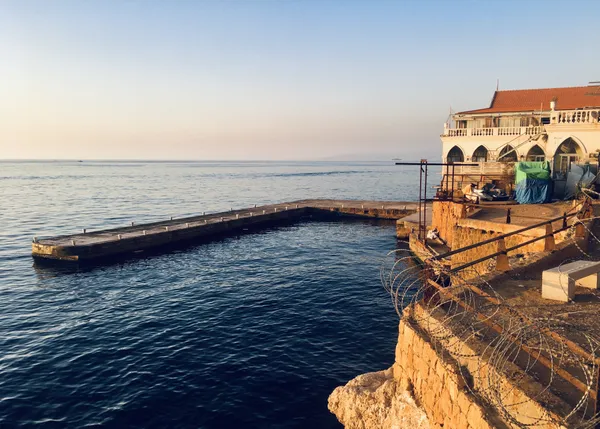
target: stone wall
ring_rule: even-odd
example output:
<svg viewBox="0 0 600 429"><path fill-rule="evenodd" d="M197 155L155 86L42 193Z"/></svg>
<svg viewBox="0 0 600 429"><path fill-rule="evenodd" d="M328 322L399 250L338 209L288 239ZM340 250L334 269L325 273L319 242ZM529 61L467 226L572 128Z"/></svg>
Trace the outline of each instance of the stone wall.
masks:
<svg viewBox="0 0 600 429"><path fill-rule="evenodd" d="M414 213L418 211L409 205L405 205L402 209L392 208L385 208L385 204L380 208L368 207L364 208L350 207L346 207L342 205L342 207L333 207L329 208L313 207L310 209L315 213L327 213L327 212L356 217L368 217L397 220Z"/></svg>
<svg viewBox="0 0 600 429"><path fill-rule="evenodd" d="M401 320L399 330L399 337L396 350L396 360L393 366L394 377L402 389L411 391L415 399L425 412L429 419L432 428L440 428L491 429L498 427L487 414L485 409L466 388L464 378L461 374L458 367L449 360L441 358L431 344L415 327Z"/></svg>
<svg viewBox="0 0 600 429"><path fill-rule="evenodd" d="M440 427L446 429L479 428L507 428L526 427L540 429L559 429L564 427L557 423L560 419L555 412L565 415L570 408L564 401L544 390L543 386L511 362L505 362L501 372L488 362L488 356L490 351L487 343L472 339L468 344L455 335L439 321L438 317L420 304L415 304L407 309L401 322L394 366L394 376L400 387L411 390L417 403L422 406L433 428ZM492 403L497 398L504 398L505 410L510 413L511 419L499 412L498 404ZM432 342L430 332L434 332L437 340Z"/></svg>
<svg viewBox="0 0 600 429"><path fill-rule="evenodd" d="M467 217L466 205L461 203L456 203L449 201L433 201L432 220L432 227L437 229L441 238L446 241L447 245L451 248L456 248L453 244L454 228L458 223L460 219L463 219Z"/></svg>
<svg viewBox="0 0 600 429"><path fill-rule="evenodd" d="M347 429L505 429L521 427L536 429L565 429L556 422L560 420L550 409L565 411L566 407L563 401L549 394L543 397L543 405L532 399L543 389L535 380L520 371L518 367L508 364L502 372L495 369L486 361L485 344L480 347L465 343L440 324L437 319L423 307L418 304L408 307L400 324L394 364L389 370L361 375L344 386L336 388L329 398L329 409ZM490 391L490 379L494 383L493 388L498 397L509 398L512 404L517 404L511 409L518 423L502 416L494 405L486 401L486 395L479 392ZM436 332L443 340L433 341L429 332ZM518 382L513 381L511 375L518 374Z"/></svg>
<svg viewBox="0 0 600 429"><path fill-rule="evenodd" d="M501 224L494 222L472 219L461 219L453 229L453 244L452 249L458 249L490 239L523 228L523 226L508 224ZM456 254L451 257L451 265L453 268L472 261L497 252L500 249L497 241L492 243L479 246L472 249ZM542 236L546 233L544 228L536 228L521 234L517 234L507 237L504 241L506 248L529 241L533 238ZM511 252L507 252L509 257L518 254L545 252L545 241L542 239L530 244L519 248ZM473 274L478 273L482 274L495 270L495 259L490 259L479 264L474 265L469 271ZM468 275L466 278L473 277Z"/></svg>

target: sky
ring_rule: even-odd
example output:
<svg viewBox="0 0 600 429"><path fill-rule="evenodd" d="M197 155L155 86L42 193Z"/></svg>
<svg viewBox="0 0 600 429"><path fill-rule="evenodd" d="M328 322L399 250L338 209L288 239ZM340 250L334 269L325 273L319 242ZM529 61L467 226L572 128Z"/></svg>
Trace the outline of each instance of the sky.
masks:
<svg viewBox="0 0 600 429"><path fill-rule="evenodd" d="M326 159L354 159L359 160L440 158L440 134L450 112L489 106L498 78L500 89L577 86L600 79L597 26L600 15L600 1L520 1L252 0L224 1L0 0L0 159L293 160Z"/></svg>

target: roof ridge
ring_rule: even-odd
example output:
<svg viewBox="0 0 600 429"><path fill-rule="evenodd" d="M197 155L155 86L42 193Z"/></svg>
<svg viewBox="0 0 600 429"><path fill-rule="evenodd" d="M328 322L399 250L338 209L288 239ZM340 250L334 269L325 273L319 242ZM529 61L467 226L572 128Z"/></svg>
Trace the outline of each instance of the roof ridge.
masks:
<svg viewBox="0 0 600 429"><path fill-rule="evenodd" d="M496 90L494 93L494 94L490 103L489 109L490 108L492 108L494 104L494 102L496 99L497 95L499 91L500 90Z"/></svg>
<svg viewBox="0 0 600 429"><path fill-rule="evenodd" d="M507 92L528 91L536 91L543 90L560 89L591 88L599 87L600 85L600 84L596 85L574 86L562 87L558 87L536 88L531 88L517 89L501 90L496 91L498 92Z"/></svg>

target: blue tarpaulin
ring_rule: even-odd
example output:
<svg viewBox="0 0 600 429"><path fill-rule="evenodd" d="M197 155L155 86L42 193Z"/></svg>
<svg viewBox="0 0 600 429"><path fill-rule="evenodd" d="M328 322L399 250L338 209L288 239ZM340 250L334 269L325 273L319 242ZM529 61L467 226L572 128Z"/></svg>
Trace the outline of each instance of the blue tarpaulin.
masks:
<svg viewBox="0 0 600 429"><path fill-rule="evenodd" d="M527 178L520 181L516 186L516 199L520 204L524 204L547 203L551 202L553 191L553 182L549 180Z"/></svg>
<svg viewBox="0 0 600 429"><path fill-rule="evenodd" d="M515 164L516 199L519 203L524 204L547 203L551 201L553 192L553 183L550 174L550 165L547 160L542 162L519 162Z"/></svg>

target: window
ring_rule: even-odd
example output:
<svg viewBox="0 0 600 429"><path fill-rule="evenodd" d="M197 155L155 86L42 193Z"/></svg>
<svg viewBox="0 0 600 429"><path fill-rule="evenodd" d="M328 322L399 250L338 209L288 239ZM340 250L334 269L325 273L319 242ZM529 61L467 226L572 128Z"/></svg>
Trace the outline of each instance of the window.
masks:
<svg viewBox="0 0 600 429"><path fill-rule="evenodd" d="M567 138L557 149L554 156L554 174L556 179L561 180L566 180L567 175L571 168L571 164L578 161L583 152L577 143L571 138Z"/></svg>
<svg viewBox="0 0 600 429"><path fill-rule="evenodd" d="M577 155L571 154L559 154L559 160L558 171L561 175L565 175L570 171L571 167L571 163L577 162L578 158Z"/></svg>
<svg viewBox="0 0 600 429"><path fill-rule="evenodd" d="M485 147L481 146L479 146L474 152L472 157L472 161L475 162L486 162L488 157L488 151Z"/></svg>
<svg viewBox="0 0 600 429"><path fill-rule="evenodd" d="M521 118L517 117L501 117L499 121L499 127L519 127L521 122Z"/></svg>
<svg viewBox="0 0 600 429"><path fill-rule="evenodd" d="M459 163L464 161L464 156L462 150L456 146L454 146L448 153L447 158L447 162L452 163Z"/></svg>
<svg viewBox="0 0 600 429"><path fill-rule="evenodd" d="M506 145L500 152L498 159L498 161L503 162L516 162L517 160L517 154L513 147L510 145Z"/></svg>
<svg viewBox="0 0 600 429"><path fill-rule="evenodd" d="M528 161L536 161L538 162L545 161L545 154L541 147L539 145L535 145L527 152L526 159Z"/></svg>

